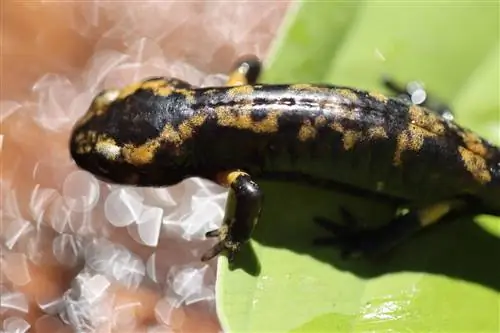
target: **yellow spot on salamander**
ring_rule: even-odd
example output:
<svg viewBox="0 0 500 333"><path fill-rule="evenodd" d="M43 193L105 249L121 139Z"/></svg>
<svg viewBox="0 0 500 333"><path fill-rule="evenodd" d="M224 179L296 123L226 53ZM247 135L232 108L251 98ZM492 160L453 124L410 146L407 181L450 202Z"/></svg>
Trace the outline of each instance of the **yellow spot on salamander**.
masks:
<svg viewBox="0 0 500 333"><path fill-rule="evenodd" d="M207 115L205 114L199 113L189 118L180 124L178 128L178 135L180 139L181 140L185 140L191 138L195 133L198 127L199 127L203 124L207 117Z"/></svg>
<svg viewBox="0 0 500 333"><path fill-rule="evenodd" d="M320 87L315 85L309 84L293 84L289 86L289 88L290 90L302 92L326 92L330 89L324 87Z"/></svg>
<svg viewBox="0 0 500 333"><path fill-rule="evenodd" d="M433 113L424 111L424 109L416 105L412 105L408 111L411 123L437 135L443 135L445 132L445 127L442 119Z"/></svg>
<svg viewBox="0 0 500 333"><path fill-rule="evenodd" d="M242 63L230 73L227 82L224 84L227 86L235 86L246 85L248 84L247 75L250 69L250 66L245 62L243 63Z"/></svg>
<svg viewBox="0 0 500 333"><path fill-rule="evenodd" d="M344 88L339 88L335 90L337 94L338 94L344 97L353 102L357 101L358 99L358 95L352 90Z"/></svg>
<svg viewBox="0 0 500 333"><path fill-rule="evenodd" d="M292 90L304 90L308 91L312 89L313 86L309 84L293 84L288 87Z"/></svg>
<svg viewBox="0 0 500 333"><path fill-rule="evenodd" d="M370 96L374 98L376 100L380 102L385 104L388 100L388 97L380 93L376 92L370 92L369 95Z"/></svg>
<svg viewBox="0 0 500 333"><path fill-rule="evenodd" d="M306 120L299 130L298 135L298 139L303 142L312 139L314 139L317 133L317 132L316 128L312 125L310 120Z"/></svg>
<svg viewBox="0 0 500 333"><path fill-rule="evenodd" d="M173 93L175 90L173 86L169 84L169 82L163 79L159 79L157 80L153 80L144 82L138 87L142 89L148 90L148 89L153 91L155 95L162 96L167 96ZM177 91L185 90L187 89L180 89Z"/></svg>
<svg viewBox="0 0 500 333"><path fill-rule="evenodd" d="M273 133L279 131L278 125L279 111L269 111L264 119L257 121L253 121L250 115L251 113L251 105L247 105L246 108L239 108L238 110L234 110L226 106L217 107L214 112L217 116L217 122L218 126L225 127L248 130L258 133Z"/></svg>
<svg viewBox="0 0 500 333"><path fill-rule="evenodd" d="M168 124L167 124L163 129L161 134L160 135L161 140L178 145L180 145L183 141L180 134L174 129L172 125Z"/></svg>
<svg viewBox="0 0 500 333"><path fill-rule="evenodd" d="M321 116L318 116L314 119L316 128L317 127L321 127L327 124L327 118L323 115L319 115Z"/></svg>
<svg viewBox="0 0 500 333"><path fill-rule="evenodd" d="M122 153L125 160L129 163L136 166L141 165L145 165L151 163L160 144L158 140L147 141L144 145L136 146L130 144L126 144L122 149Z"/></svg>
<svg viewBox="0 0 500 333"><path fill-rule="evenodd" d="M198 113L188 119L188 122L194 126L200 126L204 123L208 116L206 115L208 114Z"/></svg>
<svg viewBox="0 0 500 333"><path fill-rule="evenodd" d="M335 122L329 125L329 127L333 130L340 133L343 133L344 129L342 125L339 123Z"/></svg>
<svg viewBox="0 0 500 333"><path fill-rule="evenodd" d="M245 85L248 83L245 73L239 72L240 71L236 71L232 73L231 74L225 84L227 86L234 86Z"/></svg>
<svg viewBox="0 0 500 333"><path fill-rule="evenodd" d="M465 166L467 170L471 173L474 178L482 184L485 184L491 181L491 175L488 169L485 159L480 156L475 154L469 150L463 147L459 146L458 151Z"/></svg>
<svg viewBox="0 0 500 333"><path fill-rule="evenodd" d="M413 151L418 152L422 148L424 141L425 137L433 137L437 134L428 131L416 125L410 124L407 129L403 131L398 135L397 140L397 144L393 162L397 166L402 165L402 153L405 151Z"/></svg>
<svg viewBox="0 0 500 333"><path fill-rule="evenodd" d="M452 209L452 206L450 202L442 202L425 208L418 211L418 218L422 227L428 226L438 221Z"/></svg>
<svg viewBox="0 0 500 333"><path fill-rule="evenodd" d="M472 152L484 158L489 158L490 153L487 148L484 144L480 137L476 134L469 131L463 131L463 130L458 132L459 134L462 138L464 142L466 148Z"/></svg>
<svg viewBox="0 0 500 333"><path fill-rule="evenodd" d="M136 82L131 84L130 84L121 89L117 99L124 99L129 96L136 92L142 85L142 82Z"/></svg>
<svg viewBox="0 0 500 333"><path fill-rule="evenodd" d="M248 174L240 170L234 170L230 171L225 171L218 174L216 180L218 184L225 187L229 187L239 178L237 177L248 175Z"/></svg>
<svg viewBox="0 0 500 333"><path fill-rule="evenodd" d="M254 88L250 85L242 85L229 89L227 93L233 98L240 95L247 95L251 94L254 90Z"/></svg>
<svg viewBox="0 0 500 333"><path fill-rule="evenodd" d="M353 148L358 141L362 139L362 133L358 131L350 130L348 130L344 132L343 141L345 150L349 150Z"/></svg>
<svg viewBox="0 0 500 333"><path fill-rule="evenodd" d="M178 93L184 96L185 97L187 102L192 104L196 102L194 95L194 90L188 89L175 89L170 92L166 93L166 95L161 95L163 96L167 96L173 93Z"/></svg>
<svg viewBox="0 0 500 333"><path fill-rule="evenodd" d="M169 81L163 78L154 80L148 80L131 84L123 88L120 92L117 99L124 99L136 93L138 89L151 90L154 95L161 96L165 97L176 93L183 95L189 103L195 103L194 91L190 89L182 88L176 88L175 86L176 80Z"/></svg>
<svg viewBox="0 0 500 333"><path fill-rule="evenodd" d="M181 140L185 140L192 137L194 133L194 129L189 123L185 122L181 124L180 124L178 128L178 134Z"/></svg>
<svg viewBox="0 0 500 333"><path fill-rule="evenodd" d="M74 128L80 127L88 122L93 118L99 116L103 114L108 110L110 105L117 99L118 99L121 91L114 89L110 89L106 90L103 90L99 95L95 97L86 113L75 123Z"/></svg>
<svg viewBox="0 0 500 333"><path fill-rule="evenodd" d="M115 140L114 140L110 138L105 138L103 139L98 141L95 145L95 151L109 160L116 160L120 155L121 149L118 145L117 147Z"/></svg>
<svg viewBox="0 0 500 333"><path fill-rule="evenodd" d="M368 130L368 135L370 139L379 139L388 138L387 132L385 130L382 126L377 126L373 127Z"/></svg>

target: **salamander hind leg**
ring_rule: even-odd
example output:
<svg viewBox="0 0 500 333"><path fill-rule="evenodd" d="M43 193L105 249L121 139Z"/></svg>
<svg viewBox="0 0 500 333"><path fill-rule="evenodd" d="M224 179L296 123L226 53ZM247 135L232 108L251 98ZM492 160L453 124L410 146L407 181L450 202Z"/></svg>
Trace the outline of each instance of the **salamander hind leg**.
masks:
<svg viewBox="0 0 500 333"><path fill-rule="evenodd" d="M211 259L223 252L227 253L229 262L232 262L236 253L240 250L240 247L250 239L254 228L258 221L261 213L263 195L258 185L252 181L248 174L238 170L223 172L217 175L216 182L223 186L228 187L229 189L222 226L218 229L207 232L205 237L218 237L218 242L202 256L202 261L206 261Z"/></svg>
<svg viewBox="0 0 500 333"><path fill-rule="evenodd" d="M447 215L460 210L457 209L463 207L462 202L456 201L447 201L428 206L421 209L411 210L405 214L397 215L394 219L384 226L374 229L359 230L358 224L350 213L342 209L343 223L339 224L325 218L319 217L315 217L315 223L333 234L332 236L318 238L314 240L314 245L325 246L334 246L340 248L342 258L365 257L374 257L388 252L401 243L425 227L433 224L442 220Z"/></svg>
<svg viewBox="0 0 500 333"><path fill-rule="evenodd" d="M237 60L230 73L229 72L229 77L226 83L226 86L237 86L250 84L251 85L255 84L258 80L262 69L262 64L258 57L251 55L246 55Z"/></svg>

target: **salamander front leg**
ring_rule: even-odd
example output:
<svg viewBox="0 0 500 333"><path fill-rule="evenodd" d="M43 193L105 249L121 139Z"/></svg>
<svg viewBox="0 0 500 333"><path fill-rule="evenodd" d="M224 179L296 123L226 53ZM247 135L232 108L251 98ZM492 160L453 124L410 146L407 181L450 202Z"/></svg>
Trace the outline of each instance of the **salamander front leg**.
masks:
<svg viewBox="0 0 500 333"><path fill-rule="evenodd" d="M241 245L245 243L250 239L255 226L259 220L261 212L263 195L258 185L252 181L249 175L241 171L221 172L217 177L216 182L222 185L229 188L228 198L226 204L224 218L222 225L219 229L210 231L206 233L206 237L216 237L219 239L218 243L206 252L200 260L207 261L218 255L223 251L227 252L229 262L232 262L236 253L240 250Z"/></svg>
<svg viewBox="0 0 500 333"><path fill-rule="evenodd" d="M406 214L396 216L391 222L384 226L373 230L360 230L356 228L356 223L353 217L348 212L344 211L342 213L344 221L342 225L334 223L324 218L316 218L315 221L321 227L333 233L333 236L319 238L314 240L314 244L319 245L327 245L339 247L343 258L354 257L373 257L388 252L395 247L425 227L436 223L440 221L446 216L452 213L467 213L464 211L460 210L463 206L461 201L447 201L439 203L417 210L411 210Z"/></svg>
<svg viewBox="0 0 500 333"><path fill-rule="evenodd" d="M258 80L261 72L262 66L261 62L256 56L250 55L241 57L239 60L237 60L232 70L229 74L229 77L226 83L226 86L237 86L250 84L251 85L255 84Z"/></svg>

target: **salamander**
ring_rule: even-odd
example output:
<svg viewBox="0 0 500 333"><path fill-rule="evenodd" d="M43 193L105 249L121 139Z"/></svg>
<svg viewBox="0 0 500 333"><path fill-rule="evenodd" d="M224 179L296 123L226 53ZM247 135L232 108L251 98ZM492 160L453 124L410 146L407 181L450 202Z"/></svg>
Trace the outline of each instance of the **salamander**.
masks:
<svg viewBox="0 0 500 333"><path fill-rule="evenodd" d="M71 156L78 166L106 182L125 185L158 187L174 185L190 177L201 177L228 188L228 199L221 227L206 234L219 240L200 259L206 262L224 252L231 261L243 244L250 239L260 217L265 200L258 181L267 180L299 182L392 203L395 207L393 220L376 230L351 230L354 223L350 212L342 211L344 226L319 216L313 221L332 232L332 236L314 240L316 244L339 244L347 255L368 255L392 248L401 240L429 225L450 217L480 214L500 215L500 148L436 110L411 103L408 99L342 86L326 84L259 84L258 80L262 67L260 60L252 55L240 59L233 68L224 86L197 87L179 79L166 77L151 77L118 89L103 90L92 102L88 110L75 124L70 136L69 145Z"/></svg>

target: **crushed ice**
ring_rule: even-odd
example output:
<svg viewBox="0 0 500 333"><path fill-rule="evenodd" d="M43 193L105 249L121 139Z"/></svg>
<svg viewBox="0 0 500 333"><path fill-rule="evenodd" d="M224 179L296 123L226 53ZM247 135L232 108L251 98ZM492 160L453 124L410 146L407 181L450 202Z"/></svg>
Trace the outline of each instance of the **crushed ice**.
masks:
<svg viewBox="0 0 500 333"><path fill-rule="evenodd" d="M0 290L0 314L4 313L8 309L14 310L25 313L28 313L28 302L24 294L20 292L11 292L6 289L2 288L4 290Z"/></svg>
<svg viewBox="0 0 500 333"><path fill-rule="evenodd" d="M24 318L16 317L8 317L3 320L3 329L5 333L23 333L28 332L29 328L31 327L28 322L23 319Z"/></svg>
<svg viewBox="0 0 500 333"><path fill-rule="evenodd" d="M97 180L92 175L87 172L78 170L73 172L66 177L63 186L63 196L68 206L71 207L73 211L80 212L84 212L92 209L98 201L99 197L99 186Z"/></svg>
<svg viewBox="0 0 500 333"><path fill-rule="evenodd" d="M72 287L63 296L64 306L59 314L59 316L63 322L73 327L76 331L87 332L93 331L102 324L106 323L108 319L113 313L112 303L111 299L105 297L108 289L110 285L110 281L105 277L99 274L91 274L86 272L82 272L73 280Z"/></svg>
<svg viewBox="0 0 500 333"><path fill-rule="evenodd" d="M213 275L215 261L203 266L192 250L198 246L193 240L204 240L204 233L220 226L227 192L215 184L195 178L167 188L145 189L103 184L91 175L78 169L50 143L59 143L77 118L83 115L93 98L101 89L118 87L148 76L175 76L196 85L208 86L221 85L228 76L224 74L207 73L191 64L198 61L185 60L168 47L168 37L195 11L205 16L204 24L215 21L220 23L216 29L224 41L241 39L262 19L246 14L247 10L239 8L235 13L224 3L209 6L167 4L150 1L116 10L116 4L95 0L83 10L75 27L81 35L90 34L104 16L113 23L96 45L94 55L85 68L81 78L70 77L66 74L48 73L37 80L32 88L36 101L0 101L0 123L9 122L9 134L0 133L0 151L4 154L13 143L33 148L46 144L45 149L36 149L35 160L22 149L9 159L10 171L3 173L1 181L2 190L1 203L2 224L1 245L2 277L9 286L25 285L32 282L28 265L58 265L78 270L71 287L61 294L37 300L38 307L48 315L58 314L62 321L77 331L90 332L113 317L115 327L125 330L136 324L131 315L140 304L132 302L116 306L110 289L116 284L133 291L147 283L156 283L164 293L155 308L158 325L148 328L148 332L171 332L182 327L187 315L182 306L200 302L214 303L214 283L207 275ZM9 291L2 286L1 309L16 309L21 315L27 312L28 303L23 294ZM208 64L221 48L211 39L188 38L186 48L201 48ZM8 317L0 330L19 333L28 331L31 327L22 317ZM14 177L19 167L31 166L28 195ZM224 30L220 10L229 11L238 17L226 16L232 21L241 19L240 30ZM55 331L60 327L51 317L43 316L36 321L35 328L42 331L49 326ZM29 137L10 135L26 128L24 121L35 123ZM103 46L112 38L122 40L124 48L110 49ZM248 52L256 51L259 46L250 39ZM129 236L126 244L119 238ZM25 200L28 207L19 207ZM256 34L249 38L262 38Z"/></svg>

